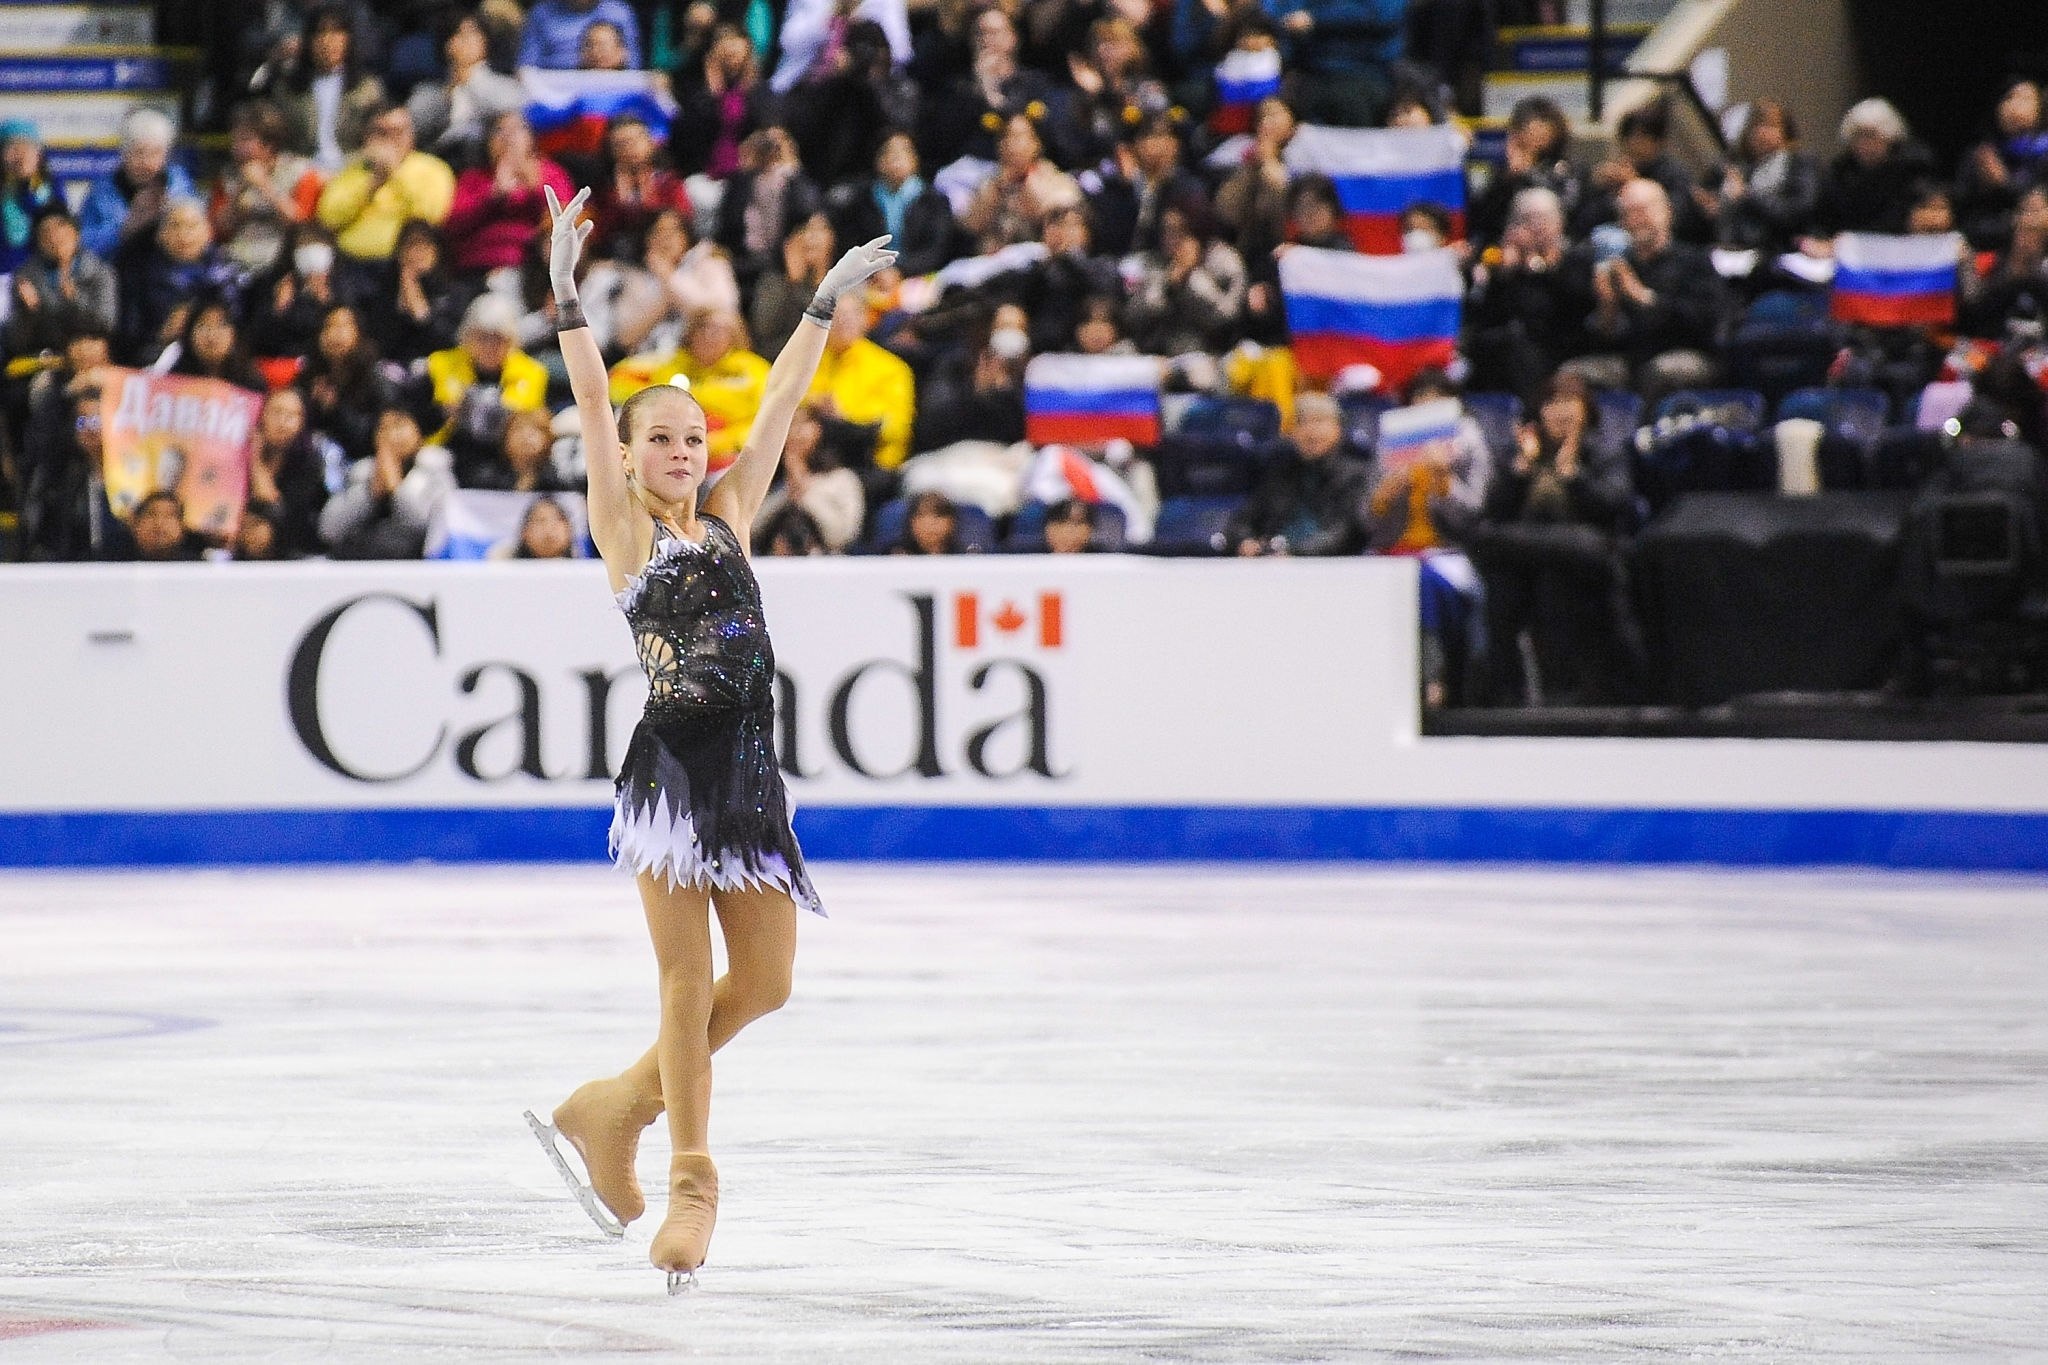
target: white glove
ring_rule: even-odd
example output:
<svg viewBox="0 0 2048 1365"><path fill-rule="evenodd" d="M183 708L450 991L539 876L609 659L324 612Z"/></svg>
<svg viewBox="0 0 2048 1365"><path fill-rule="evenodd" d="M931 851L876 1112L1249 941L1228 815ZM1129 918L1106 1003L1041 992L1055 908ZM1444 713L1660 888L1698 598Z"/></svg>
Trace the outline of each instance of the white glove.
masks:
<svg viewBox="0 0 2048 1365"><path fill-rule="evenodd" d="M817 289L815 300L829 309L839 296L894 263L898 253L885 249L892 238L886 234L863 245L851 248L830 268Z"/></svg>
<svg viewBox="0 0 2048 1365"><path fill-rule="evenodd" d="M566 206L560 204L551 186L543 186L552 221L550 249L550 280L558 306L576 301L578 297L575 274L582 247L595 227L594 221L580 221L581 211L590 194L589 187L582 187Z"/></svg>

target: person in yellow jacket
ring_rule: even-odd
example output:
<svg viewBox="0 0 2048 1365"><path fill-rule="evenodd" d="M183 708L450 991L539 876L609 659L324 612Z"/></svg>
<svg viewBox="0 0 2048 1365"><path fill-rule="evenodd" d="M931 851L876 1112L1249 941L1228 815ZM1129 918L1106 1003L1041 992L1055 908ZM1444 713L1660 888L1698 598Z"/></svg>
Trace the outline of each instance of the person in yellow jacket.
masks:
<svg viewBox="0 0 2048 1365"><path fill-rule="evenodd" d="M751 350L744 322L735 310L712 308L696 311L688 321L680 350L668 355L652 354L628 357L609 370L609 397L616 406L644 388L667 383L678 374L689 380L690 391L706 415L708 431L708 471L715 475L732 463L745 444L764 397L770 362Z"/></svg>
<svg viewBox="0 0 2048 1365"><path fill-rule="evenodd" d="M431 353L424 362L434 401L448 414L447 423L429 440L452 451L458 479L467 487L476 464L496 459L507 415L513 411L545 410L549 376L541 362L517 349L519 314L517 306L503 296L487 293L479 296L466 311L456 347Z"/></svg>
<svg viewBox="0 0 2048 1365"><path fill-rule="evenodd" d="M414 148L412 116L404 105L381 108L370 120L360 154L351 158L319 194L316 215L335 235L337 251L354 261L383 262L392 256L402 225L415 217L437 226L446 218L454 201L454 173L442 159Z"/></svg>
<svg viewBox="0 0 2048 1365"><path fill-rule="evenodd" d="M865 296L851 292L838 301L823 357L807 394L807 401L826 413L852 423L879 427L874 462L883 469L894 469L908 456L914 413L914 379L908 364L865 336L870 314Z"/></svg>

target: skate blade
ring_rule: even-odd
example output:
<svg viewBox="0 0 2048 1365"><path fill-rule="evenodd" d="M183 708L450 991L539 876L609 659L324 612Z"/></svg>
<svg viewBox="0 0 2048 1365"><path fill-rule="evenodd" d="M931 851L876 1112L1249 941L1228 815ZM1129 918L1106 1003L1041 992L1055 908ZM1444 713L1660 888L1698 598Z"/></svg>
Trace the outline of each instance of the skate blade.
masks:
<svg viewBox="0 0 2048 1365"><path fill-rule="evenodd" d="M695 1271L678 1271L672 1270L667 1273L667 1291L670 1296L678 1296L698 1288L698 1281Z"/></svg>
<svg viewBox="0 0 2048 1365"><path fill-rule="evenodd" d="M551 1124L543 1122L529 1109L523 1115L556 1170L591 1220L609 1237L620 1238L624 1237L624 1227L599 1200L588 1183L578 1176L563 1155L557 1142L558 1130Z"/></svg>

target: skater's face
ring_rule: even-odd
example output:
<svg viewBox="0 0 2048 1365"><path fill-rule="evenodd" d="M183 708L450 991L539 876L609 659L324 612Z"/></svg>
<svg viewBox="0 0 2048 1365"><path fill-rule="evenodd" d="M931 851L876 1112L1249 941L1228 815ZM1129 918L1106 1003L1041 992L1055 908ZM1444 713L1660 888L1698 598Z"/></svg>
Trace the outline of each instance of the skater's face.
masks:
<svg viewBox="0 0 2048 1365"><path fill-rule="evenodd" d="M652 496L665 503L680 503L693 496L701 487L708 465L708 427L703 410L687 393L670 389L636 409L622 446L629 475Z"/></svg>

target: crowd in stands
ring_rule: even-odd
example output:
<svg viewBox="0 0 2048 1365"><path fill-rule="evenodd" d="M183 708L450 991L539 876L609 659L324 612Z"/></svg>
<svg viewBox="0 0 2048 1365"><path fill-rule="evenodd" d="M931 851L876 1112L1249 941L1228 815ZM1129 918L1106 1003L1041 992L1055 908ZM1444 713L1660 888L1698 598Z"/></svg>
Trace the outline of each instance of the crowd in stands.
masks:
<svg viewBox="0 0 2048 1365"><path fill-rule="evenodd" d="M1884 100L1855 105L1831 160L1816 161L1784 106L1760 99L1743 110L1725 163L1699 175L1674 153L1663 106L1630 114L1610 155L1574 161L1566 115L1542 98L1515 107L1500 163L1479 169L1466 205L1413 204L1401 218L1404 251L1454 250L1467 282L1458 358L1390 391L1371 374L1312 384L1292 363L1277 260L1294 247L1355 248L1333 181L1289 166L1288 145L1303 125L1413 127L1454 122L1478 7L1447 0L997 0L790 1L785 11L707 0L659 13L619 0L393 7L353 1L260 11L286 20L253 31L224 164L195 180L166 117L140 109L126 121L118 166L74 203L52 183L35 126L0 124L4 490L20 559L418 557L450 500L474 491L531 495L500 553L537 558L582 553L575 506L585 459L554 338L544 191L593 184L594 246L581 294L619 399L684 376L712 421L713 474L742 447L772 359L843 246L888 233L902 257L862 298L844 300L755 542L773 554L1139 549L1243 555L1409 554L1421 557L1438 698L1525 700L1532 629L1551 696L1623 700L1638 689L1619 545L1659 508L1636 437L1687 391L1838 386L1880 391L1887 425L1910 425L1925 387L1961 378L2018 438L2042 440L2036 354L2048 299L2048 123L2040 87L2012 81L1959 166L1939 166ZM187 527L174 488L113 508L98 476L109 365L223 380L262 395L243 514L232 538ZM1167 430L1157 447L1026 443L1026 364L1049 353L1162 357ZM1957 234L1955 323L1870 328L1827 323L1824 268L1843 232ZM656 68L673 117L617 116L590 145L545 150L520 71L634 72ZM1382 468L1374 424L1390 405L1447 398L1467 405L1456 434L1422 462ZM1234 55L1278 53L1282 78L1229 136L1215 72ZM1216 484L1202 462L1242 435L1258 455Z"/></svg>

